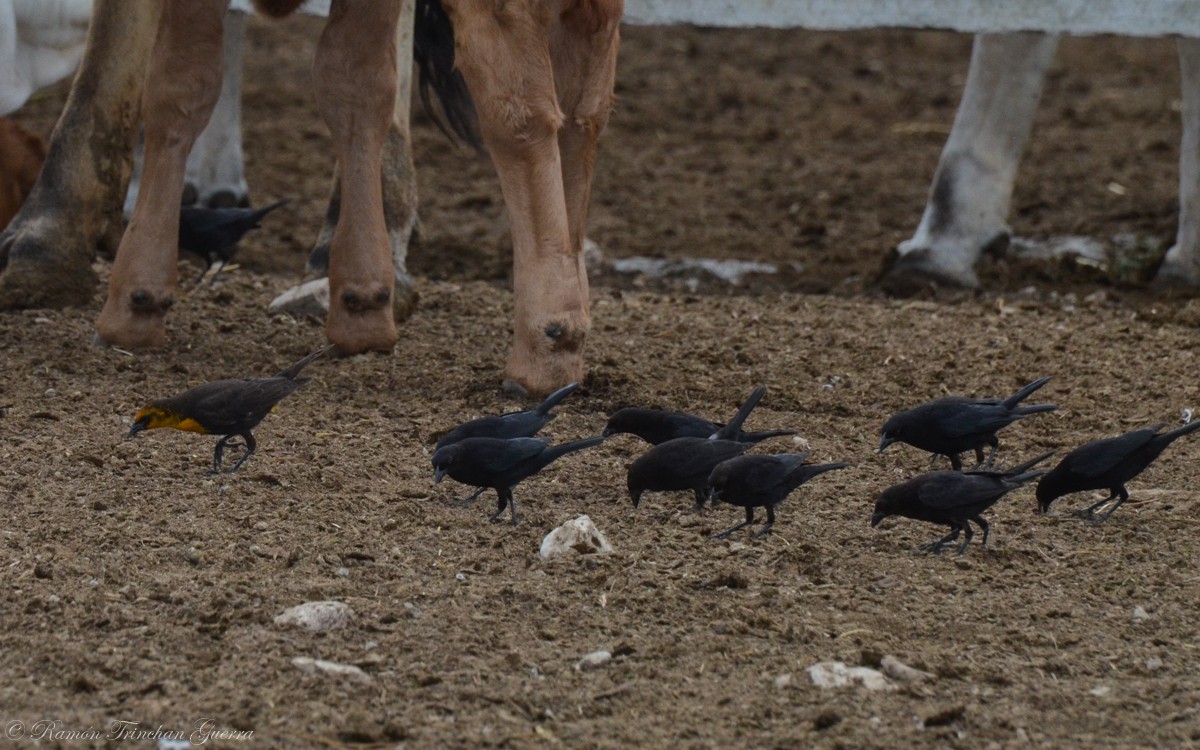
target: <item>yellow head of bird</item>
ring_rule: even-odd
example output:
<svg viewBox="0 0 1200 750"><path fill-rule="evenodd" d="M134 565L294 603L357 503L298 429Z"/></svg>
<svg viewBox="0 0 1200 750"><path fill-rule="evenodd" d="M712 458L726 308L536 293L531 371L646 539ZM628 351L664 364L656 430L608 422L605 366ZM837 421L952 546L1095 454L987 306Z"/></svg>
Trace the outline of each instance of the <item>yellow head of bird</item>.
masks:
<svg viewBox="0 0 1200 750"><path fill-rule="evenodd" d="M169 428L206 434L208 431L194 419L184 417L173 411L157 405L151 404L139 410L135 415L134 422L127 436L132 437L141 431L160 428Z"/></svg>

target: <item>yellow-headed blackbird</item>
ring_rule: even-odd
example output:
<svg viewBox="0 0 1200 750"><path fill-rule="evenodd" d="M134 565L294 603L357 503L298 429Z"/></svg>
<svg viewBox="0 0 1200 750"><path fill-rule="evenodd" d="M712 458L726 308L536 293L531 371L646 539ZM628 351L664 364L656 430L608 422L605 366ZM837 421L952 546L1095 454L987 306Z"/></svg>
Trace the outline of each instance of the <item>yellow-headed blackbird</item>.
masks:
<svg viewBox="0 0 1200 750"><path fill-rule="evenodd" d="M203 384L174 397L154 401L137 412L127 438L145 430L165 428L222 436L215 449L212 473L219 473L224 451L232 438L241 436L245 444L245 453L229 472L235 472L256 450L256 442L251 432L280 401L309 380L297 377L307 364L334 348L330 346L310 354L271 378L251 379L228 379Z"/></svg>

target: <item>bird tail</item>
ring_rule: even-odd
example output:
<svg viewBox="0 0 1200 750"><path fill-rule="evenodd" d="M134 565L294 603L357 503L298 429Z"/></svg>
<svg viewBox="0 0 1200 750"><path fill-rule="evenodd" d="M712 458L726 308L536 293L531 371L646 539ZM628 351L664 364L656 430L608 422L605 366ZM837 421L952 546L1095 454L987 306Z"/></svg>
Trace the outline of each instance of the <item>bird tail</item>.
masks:
<svg viewBox="0 0 1200 750"><path fill-rule="evenodd" d="M834 463L816 464L806 464L799 468L803 473L805 482L814 477L826 472L846 468L851 465L847 462L832 462Z"/></svg>
<svg viewBox="0 0 1200 750"><path fill-rule="evenodd" d="M540 405L536 407L535 412L541 415L546 414L566 397L576 390L581 385L577 382L573 382L551 393Z"/></svg>
<svg viewBox="0 0 1200 750"><path fill-rule="evenodd" d="M1012 410L1016 408L1020 402L1024 400L1050 380L1052 376L1045 376L1027 385L1006 399L1002 401L1002 405L1008 410Z"/></svg>
<svg viewBox="0 0 1200 750"><path fill-rule="evenodd" d="M268 214L277 209L289 203L290 199L285 198L276 201L266 206L256 210L251 215L252 225L257 226L259 221Z"/></svg>
<svg viewBox="0 0 1200 750"><path fill-rule="evenodd" d="M307 365L319 357L333 351L336 347L332 344L307 355L303 358L287 368L279 372L275 377L294 380Z"/></svg>
<svg viewBox="0 0 1200 750"><path fill-rule="evenodd" d="M766 393L766 386L760 386L754 390L742 405L736 415L724 426L710 437L711 440L736 440L741 431L742 426L749 415Z"/></svg>
<svg viewBox="0 0 1200 750"><path fill-rule="evenodd" d="M1056 451L1050 451L1019 465L1007 469L1002 474L1005 480L1015 486L1020 485L1037 478L1049 472L1046 468L1031 470L1054 455Z"/></svg>
<svg viewBox="0 0 1200 750"><path fill-rule="evenodd" d="M1158 436L1159 439L1165 439L1168 444L1173 441L1200 428L1200 419L1195 419L1181 427Z"/></svg>
<svg viewBox="0 0 1200 750"><path fill-rule="evenodd" d="M1055 411L1058 407L1053 404L1033 404L1035 405L1021 406L1011 411L1019 416L1025 416L1040 413Z"/></svg>
<svg viewBox="0 0 1200 750"><path fill-rule="evenodd" d="M735 437L740 442L757 443L770 438L784 436L794 435L799 432L796 430L769 430L771 431L748 432L742 432Z"/></svg>
<svg viewBox="0 0 1200 750"><path fill-rule="evenodd" d="M542 466L544 467L555 461L562 456L581 450L601 444L606 438L602 436L595 437L572 441L547 448L542 454L543 461Z"/></svg>

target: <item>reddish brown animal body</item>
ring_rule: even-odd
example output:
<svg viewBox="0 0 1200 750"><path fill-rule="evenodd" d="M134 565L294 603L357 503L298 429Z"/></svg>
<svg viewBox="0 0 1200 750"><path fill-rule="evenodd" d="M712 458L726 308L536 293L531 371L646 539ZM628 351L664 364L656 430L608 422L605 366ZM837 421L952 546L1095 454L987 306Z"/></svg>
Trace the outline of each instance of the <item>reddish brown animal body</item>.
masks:
<svg viewBox="0 0 1200 750"><path fill-rule="evenodd" d="M505 372L510 381L532 393L545 393L582 376L584 344L590 324L587 280L581 256L597 139L611 108L622 0L442 0L454 28L456 61L475 101L482 138L493 159L512 223L514 249L515 341ZM381 153L391 119L396 86L395 30L405 0L376 0L356 3L334 0L316 55L313 80L319 108L333 136L341 179L340 200L329 260L330 310L326 325L328 339L346 353L391 349L398 338L393 316L393 267L381 189ZM165 316L174 300L177 277L175 239L187 154L214 107L221 80L221 42L225 0L194 0L163 5L144 90L145 156L141 190L115 259L107 301L95 325L102 340L127 348L158 347L166 343ZM280 16L295 9L298 0L256 0L262 12ZM109 6L110 18L122 11Z"/></svg>
<svg viewBox="0 0 1200 750"><path fill-rule="evenodd" d="M18 211L36 182L46 155L45 144L41 137L24 129L8 118L0 118L0 229L4 228Z"/></svg>

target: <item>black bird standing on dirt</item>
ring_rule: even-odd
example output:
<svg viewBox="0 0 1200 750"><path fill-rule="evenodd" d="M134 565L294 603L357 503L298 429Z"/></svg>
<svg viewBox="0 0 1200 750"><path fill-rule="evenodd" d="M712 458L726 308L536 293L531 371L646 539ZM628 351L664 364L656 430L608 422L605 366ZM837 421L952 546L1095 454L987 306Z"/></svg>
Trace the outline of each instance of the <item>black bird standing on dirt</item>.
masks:
<svg viewBox="0 0 1200 750"><path fill-rule="evenodd" d="M759 506L767 508L767 523L752 535L756 539L769 532L775 521L775 507L781 503L797 488L819 474L847 467L849 463L804 464L810 453L764 455L742 455L718 464L709 477L713 503L721 501L745 508L747 520L714 536L719 539L727 537L733 532L750 525L754 519L754 509Z"/></svg>
<svg viewBox="0 0 1200 750"><path fill-rule="evenodd" d="M579 387L579 382L569 384L552 393L540 404L531 410L477 418L459 425L444 434L436 444L435 450L470 437L487 437L505 439L524 437L532 437L557 416L549 411Z"/></svg>
<svg viewBox="0 0 1200 750"><path fill-rule="evenodd" d="M312 353L270 378L252 379L228 379L203 384L174 397L154 401L137 412L127 438L145 430L163 428L223 436L215 448L212 474L220 472L224 451L232 437L243 437L246 452L228 472L233 473L255 452L256 442L251 432L280 401L309 380L296 377L310 362L334 348L330 346Z"/></svg>
<svg viewBox="0 0 1200 750"><path fill-rule="evenodd" d="M985 464L982 447L986 445L992 447L985 465L991 466L999 445L996 433L1013 422L1029 415L1056 410L1056 406L1051 404L1020 406L1021 402L1051 379L1048 375L1031 383L1005 399L976 399L961 397L947 397L928 402L912 409L895 414L882 427L880 444L877 452L881 452L894 442L903 442L931 453L948 457L955 471L963 469L959 454L971 450L975 452L978 466Z"/></svg>
<svg viewBox="0 0 1200 750"><path fill-rule="evenodd" d="M1110 493L1108 497L1076 513L1101 524L1130 497L1125 484L1140 474L1175 440L1200 428L1200 420L1195 420L1177 429L1165 433L1159 431L1166 425L1162 424L1129 432L1116 437L1096 440L1085 444L1066 455L1059 464L1040 480L1036 493L1040 513L1047 512L1052 502L1063 495L1086 490L1107 489ZM1115 499L1116 501L1109 510L1097 519L1096 510Z"/></svg>
<svg viewBox="0 0 1200 750"><path fill-rule="evenodd" d="M699 511L709 496L708 478L717 465L741 454L751 447L751 443L738 442L732 438L739 434L743 423L765 394L767 388L761 387L753 392L743 404L734 418L710 438L680 437L656 445L634 462L628 470L627 487L635 509L639 505L642 493L649 491L672 491L693 490L697 502L692 510Z"/></svg>
<svg viewBox="0 0 1200 750"><path fill-rule="evenodd" d="M498 509L488 519L494 523L503 512L506 506L510 508L513 526L518 523L512 489L522 481L532 476L564 455L600 444L606 438L598 436L553 446L547 440L534 438L503 439L487 437L469 437L436 450L432 459L435 470L435 483L439 483L447 475L461 483L485 489L490 488L497 492Z"/></svg>
<svg viewBox="0 0 1200 750"><path fill-rule="evenodd" d="M179 248L201 258L206 265L196 283L199 284L215 262L220 261L220 265L210 281L212 283L234 255L238 242L249 231L259 227L263 217L289 202L285 198L260 209L230 207L226 208L211 208L196 206L181 207L179 230Z"/></svg>
<svg viewBox="0 0 1200 750"><path fill-rule="evenodd" d="M606 437L615 434L632 434L653 445L658 445L673 439L684 437L705 438L715 436L725 425L708 421L700 417L684 413L635 407L627 407L614 412L609 418L603 433ZM796 430L774 430L758 432L739 432L726 438L739 442L756 443L769 438L796 434Z"/></svg>
<svg viewBox="0 0 1200 750"><path fill-rule="evenodd" d="M903 483L886 488L877 500L870 524L875 528L883 519L895 515L948 526L953 530L947 536L922 546L921 550L940 554L944 546L956 540L961 532L965 533L965 539L956 553L962 555L973 536L969 521L974 521L983 531L983 546L988 539L989 525L980 515L1008 492L1046 473L1046 469L1030 470L1054 454L1050 452L1003 472L993 471L937 471L923 474Z"/></svg>

